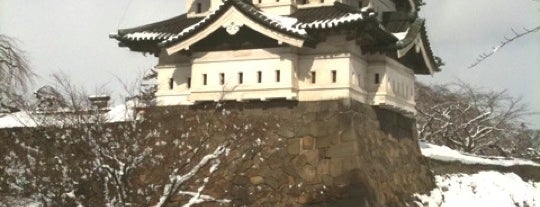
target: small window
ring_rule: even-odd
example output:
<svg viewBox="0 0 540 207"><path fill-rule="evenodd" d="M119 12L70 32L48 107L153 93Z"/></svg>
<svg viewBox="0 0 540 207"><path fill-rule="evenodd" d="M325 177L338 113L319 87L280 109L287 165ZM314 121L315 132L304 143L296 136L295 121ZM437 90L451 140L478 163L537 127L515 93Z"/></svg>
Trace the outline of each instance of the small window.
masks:
<svg viewBox="0 0 540 207"><path fill-rule="evenodd" d="M320 0L320 3L324 3L324 0Z"/></svg>
<svg viewBox="0 0 540 207"><path fill-rule="evenodd" d="M312 84L316 83L316 72L315 71L311 71L311 82Z"/></svg>
<svg viewBox="0 0 540 207"><path fill-rule="evenodd" d="M375 76L375 81L374 79L375 84L380 84L380 77L379 73L376 73Z"/></svg>
<svg viewBox="0 0 540 207"><path fill-rule="evenodd" d="M187 80L187 87L188 89L191 88L191 77L188 77Z"/></svg>
<svg viewBox="0 0 540 207"><path fill-rule="evenodd" d="M238 82L239 84L243 84L243 72L239 72L238 75Z"/></svg>
<svg viewBox="0 0 540 207"><path fill-rule="evenodd" d="M257 74L257 82L260 83L262 82L262 71L258 71Z"/></svg>
<svg viewBox="0 0 540 207"><path fill-rule="evenodd" d="M360 86L362 85L362 80L360 75L357 75L357 81L358 79L357 83L359 87Z"/></svg>
<svg viewBox="0 0 540 207"><path fill-rule="evenodd" d="M196 13L202 13L202 4L201 3L197 3L197 9Z"/></svg>
<svg viewBox="0 0 540 207"><path fill-rule="evenodd" d="M207 85L207 74L203 74L203 85Z"/></svg>
<svg viewBox="0 0 540 207"><path fill-rule="evenodd" d="M333 70L331 71L332 75L332 83L336 83L337 81L337 71L335 70Z"/></svg>
<svg viewBox="0 0 540 207"><path fill-rule="evenodd" d="M224 73L220 73L219 75L220 79L220 85L224 85L225 79L225 77Z"/></svg>
<svg viewBox="0 0 540 207"><path fill-rule="evenodd" d="M308 4L308 0L302 0L302 4Z"/></svg>
<svg viewBox="0 0 540 207"><path fill-rule="evenodd" d="M262 0L258 0L259 5L261 2L262 4Z"/></svg>
<svg viewBox="0 0 540 207"><path fill-rule="evenodd" d="M276 71L276 82L280 82L280 70L276 70L275 73Z"/></svg>
<svg viewBox="0 0 540 207"><path fill-rule="evenodd" d="M358 1L358 6L359 8L363 8L363 2L361 1L362 0Z"/></svg>
<svg viewBox="0 0 540 207"><path fill-rule="evenodd" d="M169 88L171 91L174 87L174 80L175 79L171 78L169 80Z"/></svg>

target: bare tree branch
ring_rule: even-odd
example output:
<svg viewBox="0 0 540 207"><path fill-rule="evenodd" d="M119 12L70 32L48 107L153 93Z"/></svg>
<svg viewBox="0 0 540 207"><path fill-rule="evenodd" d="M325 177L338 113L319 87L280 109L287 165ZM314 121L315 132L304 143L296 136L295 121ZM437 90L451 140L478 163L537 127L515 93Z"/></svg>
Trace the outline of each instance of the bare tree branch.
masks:
<svg viewBox="0 0 540 207"><path fill-rule="evenodd" d="M0 34L0 82L2 83L11 89L19 88L24 90L27 89L29 83L34 75L30 69L27 58L22 50L16 45L16 40L12 38L2 34Z"/></svg>
<svg viewBox="0 0 540 207"><path fill-rule="evenodd" d="M513 33L511 38L504 37L504 40L502 41L490 51L486 53L481 54L468 68L470 68L470 69L475 67L484 61L488 58L492 56L496 53L502 48L506 46L512 42L516 40L532 33L540 31L540 25L539 25L531 29L525 28L524 27L522 32L518 32L514 29L513 28L511 29L512 33Z"/></svg>

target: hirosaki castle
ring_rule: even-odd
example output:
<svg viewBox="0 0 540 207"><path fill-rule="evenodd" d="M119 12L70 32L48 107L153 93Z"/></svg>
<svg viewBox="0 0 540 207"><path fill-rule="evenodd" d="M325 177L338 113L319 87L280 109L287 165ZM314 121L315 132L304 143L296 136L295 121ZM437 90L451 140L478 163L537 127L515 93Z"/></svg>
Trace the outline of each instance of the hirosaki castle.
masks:
<svg viewBox="0 0 540 207"><path fill-rule="evenodd" d="M343 99L352 99L362 103L379 106L409 114L415 113L414 90L415 75L430 75L438 70L439 60L433 56L426 34L424 22L417 14L421 0L186 0L186 13L166 20L133 28L120 30L110 37L119 41L119 45L133 51L153 54L159 58L157 66L158 78L157 105L185 105L211 101L269 101L275 99L303 101L317 101Z"/></svg>

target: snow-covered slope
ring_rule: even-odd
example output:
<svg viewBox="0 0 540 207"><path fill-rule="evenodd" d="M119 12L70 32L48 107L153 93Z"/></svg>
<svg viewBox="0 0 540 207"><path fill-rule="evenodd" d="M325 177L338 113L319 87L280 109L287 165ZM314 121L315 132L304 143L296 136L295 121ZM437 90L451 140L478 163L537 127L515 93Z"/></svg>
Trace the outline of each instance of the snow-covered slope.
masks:
<svg viewBox="0 0 540 207"><path fill-rule="evenodd" d="M431 191L429 195L414 195L420 201L417 201L418 206L429 207L454 207L477 206L502 207L535 207L540 206L540 182L529 182L523 181L520 177L513 173L503 173L492 171L484 171L473 175L461 174L452 174L435 177L437 187Z"/></svg>
<svg viewBox="0 0 540 207"><path fill-rule="evenodd" d="M481 156L468 154L451 149L445 146L440 146L432 144L425 142L419 142L420 147L423 155L430 158L443 161L458 161L465 164L472 164L493 165L508 166L519 165L523 165L540 166L540 164L532 161L523 159L515 158L498 157L488 156Z"/></svg>
<svg viewBox="0 0 540 207"><path fill-rule="evenodd" d="M472 175L464 174L455 174L439 175L435 176L436 186L429 194L423 195L418 194L414 196L416 197L418 206L427 207L453 207L476 206L503 207L540 207L540 182L525 181L519 176L513 173L503 173L495 171L482 171ZM518 165L525 165L538 167L540 164L528 160L512 158L481 156L463 153L449 148L445 146L440 146L424 142L419 142L423 156L437 160L453 162L455 161L467 164L495 165L507 167Z"/></svg>

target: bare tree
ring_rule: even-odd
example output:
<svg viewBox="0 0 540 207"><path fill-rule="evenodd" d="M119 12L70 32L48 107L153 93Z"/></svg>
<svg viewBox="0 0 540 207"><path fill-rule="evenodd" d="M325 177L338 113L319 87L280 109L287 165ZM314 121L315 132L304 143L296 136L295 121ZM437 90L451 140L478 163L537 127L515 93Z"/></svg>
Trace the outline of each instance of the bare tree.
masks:
<svg viewBox="0 0 540 207"><path fill-rule="evenodd" d="M22 98L21 94L27 89L28 85L31 81L33 74L30 69L27 58L25 57L24 53L16 44L16 40L0 33L0 112L5 111L9 112L16 111L19 106L18 105L22 103Z"/></svg>
<svg viewBox="0 0 540 207"><path fill-rule="evenodd" d="M214 180L223 160L227 158L228 152L236 146L240 146L233 137L221 136L221 129L209 124L213 118L218 120L227 114L216 110L215 115L190 121L193 126L206 119L205 126L194 130L190 127L164 126L159 118L147 119L143 116L130 115L135 118L113 123L109 121L104 111L90 110L87 101L83 100L87 93L70 82L65 75L58 74L52 77L58 82L55 86L67 106L54 115L54 119L65 123L60 125L42 125L29 129L31 133L25 135L37 137L23 140L24 134L11 134L7 140L13 141L16 147L0 148L6 156L7 163L1 167L0 180L7 185L0 185L0 191L17 193L13 196L22 195L30 195L45 206L164 206L182 199L186 206L206 202L229 203L231 200L218 198L205 192ZM234 125L241 135L248 127ZM39 117L47 114L38 113ZM131 113L138 113L136 109Z"/></svg>
<svg viewBox="0 0 540 207"><path fill-rule="evenodd" d="M482 149L491 146L495 146L503 148L510 146L501 146L504 140L513 139L520 129L519 126L524 117L531 114L521 100L508 96L505 91L484 91L477 89L466 83L460 82L459 83L447 85L441 85L430 87L417 83L417 123L419 138L425 140L435 143L448 146L452 148L471 153L477 153Z"/></svg>

